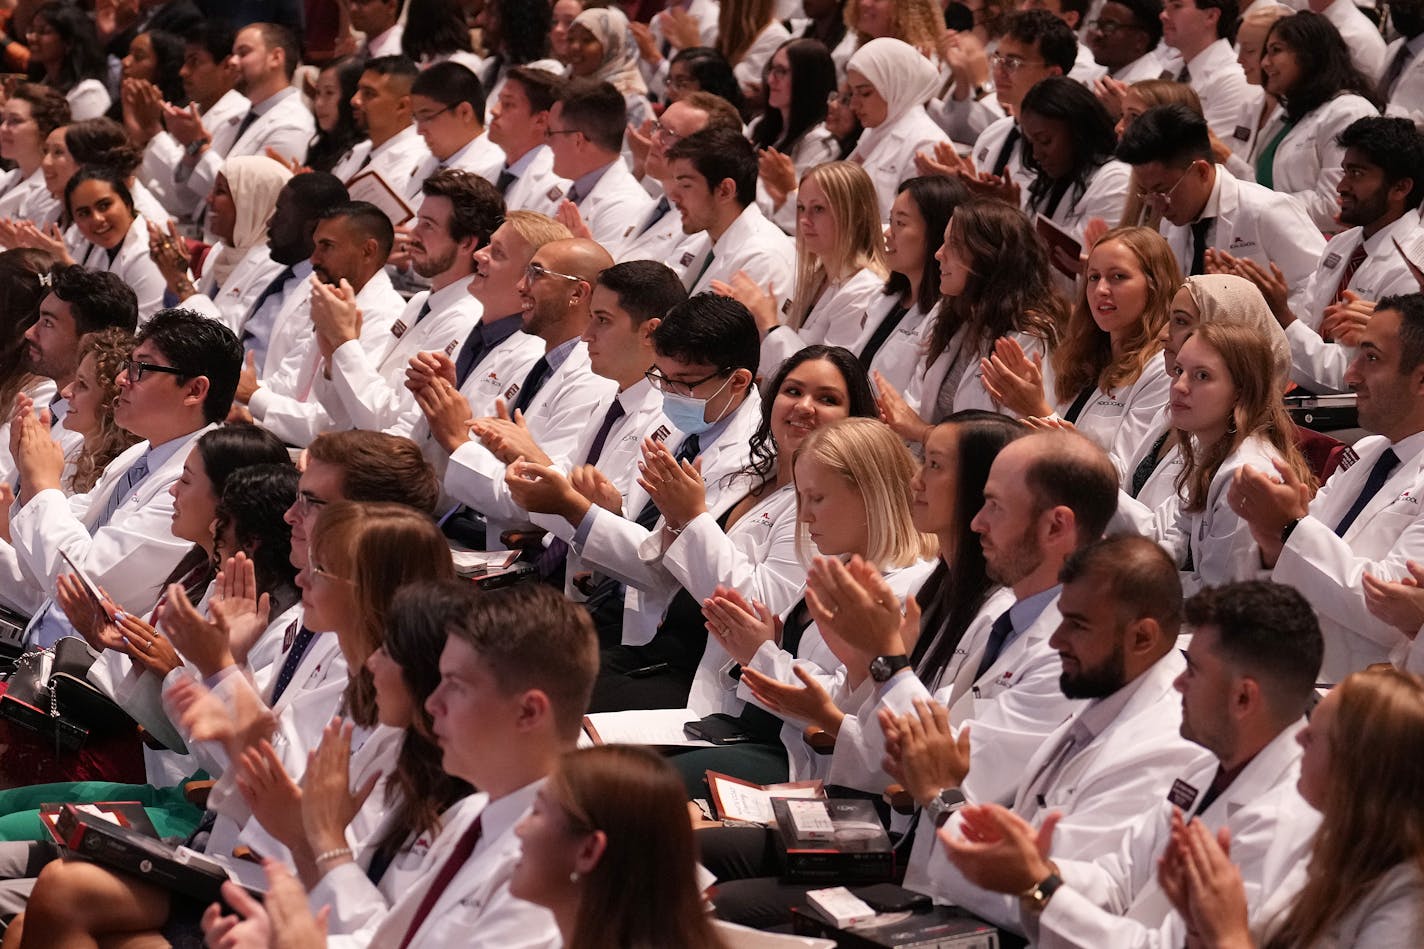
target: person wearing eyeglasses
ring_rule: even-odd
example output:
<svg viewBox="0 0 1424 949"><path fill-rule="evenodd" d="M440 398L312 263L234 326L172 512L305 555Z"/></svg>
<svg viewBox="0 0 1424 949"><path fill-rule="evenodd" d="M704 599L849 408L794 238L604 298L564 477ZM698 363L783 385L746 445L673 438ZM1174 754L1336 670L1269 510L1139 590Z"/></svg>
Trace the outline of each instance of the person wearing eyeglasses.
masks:
<svg viewBox="0 0 1424 949"><path fill-rule="evenodd" d="M510 69L501 88L489 108L488 139L502 150L503 162L493 182L504 198L506 209L532 211L551 216L555 215L571 183L553 172L553 154L547 136L551 113L563 83L562 78L543 70L521 66Z"/></svg>
<svg viewBox="0 0 1424 949"><path fill-rule="evenodd" d="M1118 159L1132 165L1140 200L1162 216L1160 230L1171 246L1186 277L1212 272L1214 247L1238 259L1249 259L1269 274L1273 263L1285 278L1292 311L1306 312L1304 292L1326 242L1304 207L1293 198L1236 177L1213 160L1207 120L1184 105L1162 105L1147 110L1126 129L1116 152Z"/></svg>
<svg viewBox="0 0 1424 949"><path fill-rule="evenodd" d="M227 415L241 366L241 345L231 330L190 310L162 310L141 329L127 367L118 376L119 393L114 410L115 423L143 439L113 460L92 490L67 498L61 488L63 456L25 399L11 424L18 436L16 461L22 485L10 526L14 552L37 588L51 595L61 573L70 572L60 551L110 594L125 611L141 616L157 602L161 584L191 546L172 534L173 499L168 490L178 478L193 441ZM28 632L29 641L48 647L73 629L53 603L42 606Z"/></svg>
<svg viewBox="0 0 1424 949"><path fill-rule="evenodd" d="M351 102L357 127L365 131L367 137L353 146L332 169L332 173L347 185L359 175L373 172L399 193L406 194L411 177L428 155L428 149L418 133L413 117L411 87L418 73L414 62L401 55L380 57L366 62Z"/></svg>
<svg viewBox="0 0 1424 949"><path fill-rule="evenodd" d="M280 360L276 368L257 383L250 358L237 396L254 420L275 432L290 444L305 446L319 433L332 427L331 417L314 393L316 375L327 372L335 347L349 337L357 338L372 360L378 360L385 349L395 321L405 307L405 300L393 287L385 269L394 239L390 220L379 208L367 202L353 201L322 210L318 215L311 258L312 276L308 282L310 296L291 317L303 330L290 348L268 351ZM355 304L355 313L344 304Z"/></svg>
<svg viewBox="0 0 1424 949"><path fill-rule="evenodd" d="M836 91L838 68L821 41L801 37L787 42L772 55L765 72L766 108L747 125L747 137L758 147L760 176L757 199L764 212L784 230L794 235L797 183L811 168L840 157L836 137L824 126L830 98Z"/></svg>
<svg viewBox="0 0 1424 949"><path fill-rule="evenodd" d="M486 131L486 92L475 73L459 62L436 63L419 72L411 87L411 114L416 130L428 148L401 186L407 190L409 204L416 210L421 199L420 190L425 179L443 169L457 169L472 172L496 185L506 156Z"/></svg>
<svg viewBox="0 0 1424 949"><path fill-rule="evenodd" d="M1157 51L1162 35L1161 0L1109 0L1098 8L1096 17L1087 23L1086 43L1098 64L1107 69L1109 78L1121 83L1160 78L1164 67Z"/></svg>
<svg viewBox="0 0 1424 949"><path fill-rule="evenodd" d="M1075 61L1068 74L1070 78L1089 86L1104 75L1106 67L1097 62L1091 49L1079 39L1084 35L1082 27L1087 20L1097 12L1091 9L1097 5L1089 0L1025 0L1020 9L1042 9L1056 16L1075 32L1076 46Z"/></svg>
<svg viewBox="0 0 1424 949"><path fill-rule="evenodd" d="M631 173L621 154L627 122L627 102L611 83L575 79L568 84L549 113L548 142L554 157L553 168L556 174L572 182L555 216L577 236L590 237L619 259L621 244L630 239L656 202Z"/></svg>
<svg viewBox="0 0 1424 949"><path fill-rule="evenodd" d="M574 239L549 242L535 252L518 285L524 332L543 341L544 351L525 376L510 385L495 404L495 417L474 418L433 431L451 457L444 478L444 490L458 504L441 519L447 536L472 550L499 549L502 531L530 526L529 514L513 498L505 481L506 467L520 458L542 464L567 468L583 458L597 431L591 421L602 417L616 394L618 383L594 373L583 337L591 319L591 294L599 273L614 264L607 252L593 241ZM425 392L427 418L440 402L458 398L446 381Z"/></svg>

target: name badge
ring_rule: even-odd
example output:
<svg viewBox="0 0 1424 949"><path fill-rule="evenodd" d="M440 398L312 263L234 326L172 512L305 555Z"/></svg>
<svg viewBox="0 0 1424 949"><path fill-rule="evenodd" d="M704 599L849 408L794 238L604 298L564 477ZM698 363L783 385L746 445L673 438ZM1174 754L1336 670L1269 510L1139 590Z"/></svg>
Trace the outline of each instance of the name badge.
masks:
<svg viewBox="0 0 1424 949"><path fill-rule="evenodd" d="M695 254L689 251L684 253L679 261L679 265L684 267L690 265L695 258Z"/></svg>
<svg viewBox="0 0 1424 949"><path fill-rule="evenodd" d="M547 199L551 201L556 201L563 197L564 193L562 189L556 185L549 189L549 190L546 194Z"/></svg>
<svg viewBox="0 0 1424 949"><path fill-rule="evenodd" d="M520 383L515 382L504 392L503 397L506 401L514 398L517 394L520 388Z"/></svg>
<svg viewBox="0 0 1424 949"><path fill-rule="evenodd" d="M1198 789L1181 779L1176 779L1173 784L1167 796L1168 801L1185 812L1189 810L1199 795Z"/></svg>
<svg viewBox="0 0 1424 949"><path fill-rule="evenodd" d="M1342 454L1337 468L1342 471L1347 470L1359 460L1359 456L1353 447L1346 449Z"/></svg>
<svg viewBox="0 0 1424 949"><path fill-rule="evenodd" d="M444 349L444 352L447 357L452 356L459 343L459 339L450 341Z"/></svg>
<svg viewBox="0 0 1424 949"><path fill-rule="evenodd" d="M1322 267L1329 269L1333 269L1340 263L1341 259L1340 254L1333 252L1328 254L1322 262Z"/></svg>
<svg viewBox="0 0 1424 949"><path fill-rule="evenodd" d="M660 425L649 437L656 442L663 442L671 432L670 428L665 425Z"/></svg>
<svg viewBox="0 0 1424 949"><path fill-rule="evenodd" d="M392 334L398 339L402 337L407 329L407 325L401 320L399 319L392 325L391 330Z"/></svg>
<svg viewBox="0 0 1424 949"><path fill-rule="evenodd" d="M624 237L625 239L633 234L633 233L637 225L631 225L625 230Z"/></svg>
<svg viewBox="0 0 1424 949"><path fill-rule="evenodd" d="M792 299L786 299L781 308L782 314L788 314L792 303Z"/></svg>
<svg viewBox="0 0 1424 949"><path fill-rule="evenodd" d="M1240 141L1249 141L1251 132L1250 128L1246 126L1236 126L1232 133L1232 137Z"/></svg>

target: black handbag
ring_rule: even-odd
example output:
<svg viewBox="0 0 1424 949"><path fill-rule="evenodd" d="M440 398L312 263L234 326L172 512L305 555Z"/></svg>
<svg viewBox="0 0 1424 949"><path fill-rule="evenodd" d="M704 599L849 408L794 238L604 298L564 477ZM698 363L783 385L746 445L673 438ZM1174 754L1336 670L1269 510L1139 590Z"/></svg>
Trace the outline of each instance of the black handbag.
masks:
<svg viewBox="0 0 1424 949"><path fill-rule="evenodd" d="M39 734L53 736L58 751L78 751L91 735L109 735L136 728L134 721L119 705L87 680L87 672L99 656L81 639L66 636L50 650L36 649L21 655L0 702L0 716Z"/></svg>

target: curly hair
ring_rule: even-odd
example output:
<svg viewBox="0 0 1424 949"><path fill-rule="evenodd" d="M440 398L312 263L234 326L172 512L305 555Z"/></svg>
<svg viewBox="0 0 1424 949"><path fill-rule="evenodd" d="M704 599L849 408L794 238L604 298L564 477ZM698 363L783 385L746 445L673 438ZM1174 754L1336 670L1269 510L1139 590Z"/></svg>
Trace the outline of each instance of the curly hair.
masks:
<svg viewBox="0 0 1424 949"><path fill-rule="evenodd" d="M295 601L297 594L295 586L296 570L290 561L291 527L283 516L296 500L298 472L292 463L269 462L249 465L231 472L224 483L215 515L215 535L220 537L230 526L238 549L244 551L253 562L258 592L269 594L272 600L272 615L278 615ZM220 551L224 556L236 552Z"/></svg>
<svg viewBox="0 0 1424 949"><path fill-rule="evenodd" d="M939 6L931 0L901 0L896 3L893 28L888 35L902 40L927 55L936 52L939 38L944 29L944 15ZM848 0L844 8L844 17L847 28L857 34L861 46L874 37L859 28L860 10L859 0Z"/></svg>
<svg viewBox="0 0 1424 949"><path fill-rule="evenodd" d="M88 492L98 481L106 466L120 454L139 441L138 437L119 427L114 421L113 406L118 395L117 376L125 367L134 347L134 335L124 329L113 327L82 336L78 348L78 360L80 364L91 355L94 360L94 384L101 392L97 434L86 440L76 459L68 490L75 494Z"/></svg>

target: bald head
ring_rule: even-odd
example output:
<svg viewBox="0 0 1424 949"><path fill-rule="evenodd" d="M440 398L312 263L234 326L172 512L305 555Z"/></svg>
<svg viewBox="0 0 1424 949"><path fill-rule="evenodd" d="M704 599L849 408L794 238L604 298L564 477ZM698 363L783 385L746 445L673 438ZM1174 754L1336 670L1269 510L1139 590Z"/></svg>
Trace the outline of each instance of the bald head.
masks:
<svg viewBox="0 0 1424 949"><path fill-rule="evenodd" d="M547 269L578 277L592 285L602 271L613 265L613 259L601 245L590 239L572 238L550 242L541 247L536 255L536 259L543 263Z"/></svg>
<svg viewBox="0 0 1424 949"><path fill-rule="evenodd" d="M1102 536L1117 507L1118 478L1116 470L1108 456L1099 446L1080 434L1062 431L1039 432L1017 440L1003 450L1024 453L1028 460L1025 470L1025 482L1039 510L1062 506L1072 510L1076 522L1080 547Z"/></svg>

